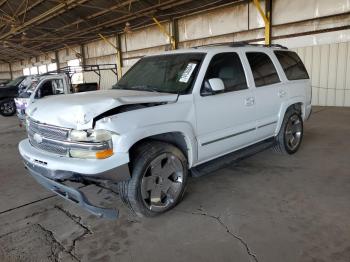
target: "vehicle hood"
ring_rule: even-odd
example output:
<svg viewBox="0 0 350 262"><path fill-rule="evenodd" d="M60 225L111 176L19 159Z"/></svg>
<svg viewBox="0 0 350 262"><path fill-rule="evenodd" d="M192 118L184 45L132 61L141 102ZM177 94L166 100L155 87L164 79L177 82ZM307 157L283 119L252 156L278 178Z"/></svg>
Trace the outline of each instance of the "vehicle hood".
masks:
<svg viewBox="0 0 350 262"><path fill-rule="evenodd" d="M122 105L139 104L149 103L176 102L178 98L176 94L161 93L141 91L121 90L104 90L102 91L95 91L65 95L59 95L43 98L30 105L27 110L27 115L33 119L42 123L69 128L80 129L92 128L94 118L109 110L113 109Z"/></svg>

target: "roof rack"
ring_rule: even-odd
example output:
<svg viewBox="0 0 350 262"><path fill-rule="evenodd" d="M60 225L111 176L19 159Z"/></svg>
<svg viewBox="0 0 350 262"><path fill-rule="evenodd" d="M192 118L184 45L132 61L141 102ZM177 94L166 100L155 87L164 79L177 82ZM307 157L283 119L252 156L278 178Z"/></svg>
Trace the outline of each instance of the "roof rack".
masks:
<svg viewBox="0 0 350 262"><path fill-rule="evenodd" d="M45 73L41 75L51 74L64 73L72 75L72 74L84 72L94 72L99 75L100 73L100 71L106 70L110 70L117 75L117 65L115 64L100 64L98 65L90 65L72 66L68 66L60 68L59 68L56 70L50 71L46 73Z"/></svg>
<svg viewBox="0 0 350 262"><path fill-rule="evenodd" d="M90 65L72 66L68 66L60 68L56 70L50 71L46 73L39 75L42 76L49 75L53 75L61 73L63 73L67 75L71 81L72 76L77 73L90 72L94 72L99 78L99 86L101 83L101 71L107 70L111 70L116 76L118 81L117 66L117 64L101 64L97 65Z"/></svg>
<svg viewBox="0 0 350 262"><path fill-rule="evenodd" d="M195 48L204 47L219 46L236 47L254 46L265 47L274 47L284 49L288 49L288 48L282 45L278 44L272 44L268 45L264 44L260 44L252 43L244 41L240 41L242 42L222 43L218 43L203 45L192 47Z"/></svg>

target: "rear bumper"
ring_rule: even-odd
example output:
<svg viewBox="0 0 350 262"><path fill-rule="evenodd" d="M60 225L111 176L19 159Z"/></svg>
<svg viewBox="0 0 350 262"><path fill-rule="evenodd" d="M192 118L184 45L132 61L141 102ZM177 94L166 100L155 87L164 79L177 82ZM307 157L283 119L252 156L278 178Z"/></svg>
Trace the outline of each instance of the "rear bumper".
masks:
<svg viewBox="0 0 350 262"><path fill-rule="evenodd" d="M42 167L32 164L25 160L24 161L25 166L29 173L36 181L49 190L62 197L65 199L77 204L88 211L97 216L102 218L115 219L118 217L119 212L113 209L109 209L92 205L83 193L77 189L70 187L58 182L48 178L40 173L43 172Z"/></svg>
<svg viewBox="0 0 350 262"><path fill-rule="evenodd" d="M305 119L303 120L308 120L310 117L312 113L312 105L310 104L309 106L308 104L305 108Z"/></svg>

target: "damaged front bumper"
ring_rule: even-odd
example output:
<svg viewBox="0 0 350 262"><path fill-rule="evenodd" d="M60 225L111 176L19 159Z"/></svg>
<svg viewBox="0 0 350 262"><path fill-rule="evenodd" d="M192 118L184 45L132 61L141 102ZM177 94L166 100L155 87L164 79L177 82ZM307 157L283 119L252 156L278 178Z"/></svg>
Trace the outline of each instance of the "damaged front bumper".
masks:
<svg viewBox="0 0 350 262"><path fill-rule="evenodd" d="M84 194L84 193L79 190L48 178L40 173L41 169L34 165L29 163L30 162L25 161L25 166L31 176L35 178L36 181L49 190L62 197L65 199L77 204L88 211L97 216L102 218L113 219L117 219L119 214L118 210L105 208L92 205Z"/></svg>
<svg viewBox="0 0 350 262"><path fill-rule="evenodd" d="M25 166L29 173L36 181L49 190L62 197L78 205L97 216L102 218L115 219L119 216L117 210L94 206L80 190L70 186L65 185L62 181L85 182L91 183L96 185L103 184L116 183L122 181L128 180L130 176L128 165L125 158L118 166L111 169L104 170L104 169L108 163L103 160L97 161L92 161L80 159L72 159L60 157L41 151L31 146L27 139L19 143L19 150ZM87 174L88 170L91 173ZM81 173L85 171L87 173Z"/></svg>

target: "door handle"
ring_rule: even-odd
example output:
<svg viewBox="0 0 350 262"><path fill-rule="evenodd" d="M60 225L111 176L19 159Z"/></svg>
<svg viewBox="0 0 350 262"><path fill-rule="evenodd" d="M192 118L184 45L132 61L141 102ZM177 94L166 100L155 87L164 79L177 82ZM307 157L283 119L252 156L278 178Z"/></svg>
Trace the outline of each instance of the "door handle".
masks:
<svg viewBox="0 0 350 262"><path fill-rule="evenodd" d="M249 97L245 99L245 105L247 106L251 106L255 104L255 100L254 97Z"/></svg>
<svg viewBox="0 0 350 262"><path fill-rule="evenodd" d="M279 90L278 92L278 96L282 98L282 97L286 96L287 92L283 90Z"/></svg>

